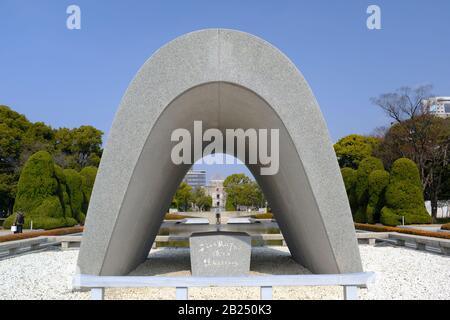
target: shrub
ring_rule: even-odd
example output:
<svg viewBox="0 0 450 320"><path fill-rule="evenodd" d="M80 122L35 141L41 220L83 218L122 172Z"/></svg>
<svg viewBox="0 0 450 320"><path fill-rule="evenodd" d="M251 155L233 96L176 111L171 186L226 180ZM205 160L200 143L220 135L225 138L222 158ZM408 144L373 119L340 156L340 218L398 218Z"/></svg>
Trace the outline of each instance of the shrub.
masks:
<svg viewBox="0 0 450 320"><path fill-rule="evenodd" d="M441 228L443 230L450 230L450 223L449 223L442 225Z"/></svg>
<svg viewBox="0 0 450 320"><path fill-rule="evenodd" d="M15 202L14 211L22 210L26 213L30 212L34 209L41 205L46 198L56 195L58 186L58 182L55 176L54 164L51 155L43 150L32 155L25 164L18 182L18 188Z"/></svg>
<svg viewBox="0 0 450 320"><path fill-rule="evenodd" d="M379 139L371 137L367 137L353 134L340 139L334 146L334 147L339 164L342 167L348 167L357 168L362 160L372 155L373 150L379 143Z"/></svg>
<svg viewBox="0 0 450 320"><path fill-rule="evenodd" d="M82 190L82 178L80 174L76 171L72 169L66 169L63 171L66 179L66 184L69 197L70 201L70 206L72 210L72 217L82 224L83 224L85 219L85 215L82 211L83 204L84 198Z"/></svg>
<svg viewBox="0 0 450 320"><path fill-rule="evenodd" d="M353 218L354 222L361 223L367 223L368 221L366 213L366 208L362 207L358 207L355 212L354 211Z"/></svg>
<svg viewBox="0 0 450 320"><path fill-rule="evenodd" d="M97 168L93 167L84 167L80 172L80 174L82 178L82 183L83 201L82 212L87 213L88 207L90 200L91 195L95 180L97 173Z"/></svg>
<svg viewBox="0 0 450 320"><path fill-rule="evenodd" d="M385 206L381 212L381 223L392 226L400 224L402 220L402 215L405 219L405 224L422 224L431 223L431 217L425 209L424 201L418 168L415 163L408 159L402 158L394 162L391 172L391 178L385 194Z"/></svg>
<svg viewBox="0 0 450 320"><path fill-rule="evenodd" d="M421 186L413 185L405 181L391 183L388 187L386 191L386 197L385 195L387 205L391 208L400 210L405 209L414 209L423 205L424 207L424 203Z"/></svg>
<svg viewBox="0 0 450 320"><path fill-rule="evenodd" d="M11 215L5 219L4 223L3 224L3 228L6 229L10 229L13 224L15 220L16 216L17 215L13 214ZM25 224L27 221L27 219L25 219Z"/></svg>
<svg viewBox="0 0 450 320"><path fill-rule="evenodd" d="M364 223L368 220L366 212L369 199L369 195L368 191L369 185L369 176L373 171L380 170L384 170L383 162L379 159L374 157L369 157L362 160L357 171L356 175L356 179L354 187L354 193L353 197L355 204L353 209L354 213L354 221Z"/></svg>
<svg viewBox="0 0 450 320"><path fill-rule="evenodd" d="M383 207L382 211L381 209L381 214L380 221L383 225L390 226L396 226L400 224L401 224L401 217L398 215L392 210L386 207Z"/></svg>
<svg viewBox="0 0 450 320"><path fill-rule="evenodd" d="M55 174L59 184L58 187L58 196L62 205L64 213L64 216L68 219L74 220L73 216L72 211L69 194L67 188L66 181L66 177L62 168L56 165L55 166Z"/></svg>
<svg viewBox="0 0 450 320"><path fill-rule="evenodd" d="M72 219L66 219L63 205L60 198L61 188L57 176L60 172L56 169L51 156L48 152L40 151L31 156L25 164L20 177L17 189L17 194L14 208L14 212L21 211L25 212L25 228L29 228L33 220L33 228L42 229L50 229L75 225L77 223ZM15 218L15 214L9 217L5 220L4 227L9 228L14 222Z"/></svg>
<svg viewBox="0 0 450 320"><path fill-rule="evenodd" d="M378 222L380 220L380 216L381 210L384 205L385 190L389 183L390 176L388 172L383 170L375 170L369 175L368 182L368 192L369 198L366 212L367 218L367 222L370 223Z"/></svg>
<svg viewBox="0 0 450 320"><path fill-rule="evenodd" d="M356 181L357 171L351 168L346 167L341 169L341 172L346 190L350 205L352 209L353 210L356 206L356 204L354 196L354 189Z"/></svg>
<svg viewBox="0 0 450 320"><path fill-rule="evenodd" d="M368 188L368 178L371 172L378 170L384 170L383 162L379 159L374 157L368 157L361 161L360 165L357 171L357 173L355 185L355 189L356 199L360 205L366 203L368 199L367 200L368 194L367 195Z"/></svg>
<svg viewBox="0 0 450 320"><path fill-rule="evenodd" d="M417 166L414 162L409 159L405 158L401 158L396 160L393 165L391 171L391 178L392 182L406 181L414 185L421 185L420 175Z"/></svg>
<svg viewBox="0 0 450 320"><path fill-rule="evenodd" d="M436 223L441 224L446 224L450 223L450 218L436 218Z"/></svg>

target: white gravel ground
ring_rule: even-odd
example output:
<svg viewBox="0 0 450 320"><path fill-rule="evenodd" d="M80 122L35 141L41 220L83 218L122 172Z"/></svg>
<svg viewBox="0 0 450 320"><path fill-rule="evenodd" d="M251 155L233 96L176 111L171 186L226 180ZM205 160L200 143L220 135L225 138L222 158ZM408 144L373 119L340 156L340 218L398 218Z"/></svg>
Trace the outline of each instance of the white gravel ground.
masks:
<svg viewBox="0 0 450 320"><path fill-rule="evenodd" d="M377 272L377 282L367 289L360 289L360 299L450 299L450 257L400 247L359 245L365 271ZM78 250L66 251L51 250L23 255L0 261L0 299L89 299L88 292L71 292L70 287L71 277L74 273ZM189 249L156 249L151 252L149 259L134 271L132 275L170 275L174 276L189 275ZM287 247L273 247L269 248L253 248L251 274L303 274L309 271L295 263L290 257ZM338 287L281 287L274 289L274 299L342 299L342 289ZM194 288L189 290L189 299L259 299L259 288ZM171 288L142 288L138 289L106 289L106 299L175 299L175 290Z"/></svg>

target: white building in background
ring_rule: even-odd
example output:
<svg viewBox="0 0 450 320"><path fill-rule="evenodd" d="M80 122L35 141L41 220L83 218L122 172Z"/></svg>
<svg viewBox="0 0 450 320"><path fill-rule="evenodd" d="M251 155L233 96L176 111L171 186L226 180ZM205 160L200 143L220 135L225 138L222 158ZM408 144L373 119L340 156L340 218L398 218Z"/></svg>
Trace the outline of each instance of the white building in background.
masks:
<svg viewBox="0 0 450 320"><path fill-rule="evenodd" d="M186 175L183 181L193 188L193 189L201 187L206 187L206 171L204 170L189 170Z"/></svg>
<svg viewBox="0 0 450 320"><path fill-rule="evenodd" d="M446 118L450 117L450 97L433 97L424 101L424 105L427 110L429 113L439 117Z"/></svg>
<svg viewBox="0 0 450 320"><path fill-rule="evenodd" d="M224 180L218 179L214 179L216 180L211 180L206 188L206 193L212 197L212 209L219 209L223 210L225 208L226 200L226 193L224 189L223 184Z"/></svg>

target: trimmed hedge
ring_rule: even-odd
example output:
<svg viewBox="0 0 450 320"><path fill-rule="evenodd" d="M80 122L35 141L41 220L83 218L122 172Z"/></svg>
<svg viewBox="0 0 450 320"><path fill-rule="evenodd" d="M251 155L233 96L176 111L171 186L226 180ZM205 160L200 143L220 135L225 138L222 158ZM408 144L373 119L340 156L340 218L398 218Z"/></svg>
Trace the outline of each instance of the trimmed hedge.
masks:
<svg viewBox="0 0 450 320"><path fill-rule="evenodd" d="M355 197L354 189L355 187L357 175L357 171L351 168L346 167L341 169L341 174L343 178L345 187L349 201L352 212L357 205Z"/></svg>
<svg viewBox="0 0 450 320"><path fill-rule="evenodd" d="M91 195L95 181L98 169L95 167L84 167L80 172L80 174L82 178L82 183L83 201L82 212L87 213Z"/></svg>
<svg viewBox="0 0 450 320"><path fill-rule="evenodd" d="M85 215L82 210L84 199L82 188L82 176L76 171L72 169L63 170L66 180L66 184L69 197L70 201L70 206L72 210L72 217L82 224L84 224L85 219Z"/></svg>
<svg viewBox="0 0 450 320"><path fill-rule="evenodd" d="M354 189L354 195L353 195L355 203L354 212L354 221L357 222L365 223L368 221L367 212L367 207L369 200L369 177L372 172L378 170L384 170L383 162L379 159L374 157L368 157L361 161L356 174L356 179Z"/></svg>
<svg viewBox="0 0 450 320"><path fill-rule="evenodd" d="M450 223L449 223L442 225L441 228L443 230L450 230Z"/></svg>
<svg viewBox="0 0 450 320"><path fill-rule="evenodd" d="M271 213L258 213L252 216L255 219L274 219L274 215Z"/></svg>
<svg viewBox="0 0 450 320"><path fill-rule="evenodd" d="M385 205L381 211L381 221L384 225L393 226L400 224L402 220L402 215L405 219L405 224L426 224L431 223L432 218L428 213L425 208L423 195L418 168L414 162L405 158L401 158L394 162L391 172L391 176L390 183L387 188L385 194Z"/></svg>
<svg viewBox="0 0 450 320"><path fill-rule="evenodd" d="M421 182L420 175L417 165L411 160L406 158L401 158L396 160L393 165L391 171L391 178L392 182L396 182L403 181L416 185L420 186Z"/></svg>
<svg viewBox="0 0 450 320"><path fill-rule="evenodd" d="M58 182L59 182L58 195L62 205L66 219L72 219L76 221L73 216L70 202L70 198L68 192L66 182L66 177L62 168L56 165L55 166L55 172Z"/></svg>
<svg viewBox="0 0 450 320"><path fill-rule="evenodd" d="M450 233L444 232L434 232L408 228L400 228L396 227L384 226L365 224L355 223L355 228L361 230L377 232L394 232L414 235L430 237L446 239L450 239Z"/></svg>
<svg viewBox="0 0 450 320"><path fill-rule="evenodd" d="M48 152L40 151L31 156L25 164L18 182L16 201L14 207L14 212L21 211L25 212L25 223L24 228L30 228L32 220L34 229L52 229L60 227L70 227L78 223L70 217L66 217L64 207L61 198L61 185L57 177L60 172L56 169L51 156ZM4 223L4 228L10 228L14 222L17 215L13 214L6 219Z"/></svg>
<svg viewBox="0 0 450 320"><path fill-rule="evenodd" d="M388 172L384 170L375 170L369 175L368 182L368 190L369 198L367 207L366 212L367 218L367 222L370 223L378 222L380 219L381 210L384 206L385 192L390 180L390 176Z"/></svg>
<svg viewBox="0 0 450 320"><path fill-rule="evenodd" d="M15 201L14 211L22 210L27 213L41 205L43 201L57 194L58 182L56 178L53 160L50 154L44 151L40 151L32 155L25 164L19 179L17 193Z"/></svg>
<svg viewBox="0 0 450 320"><path fill-rule="evenodd" d="M83 232L84 228L82 227L73 227L69 228L62 228L44 231L35 231L18 234L12 234L1 236L0 237L0 243L5 242L12 241L21 240L39 237L40 236L61 236L69 234L79 233Z"/></svg>

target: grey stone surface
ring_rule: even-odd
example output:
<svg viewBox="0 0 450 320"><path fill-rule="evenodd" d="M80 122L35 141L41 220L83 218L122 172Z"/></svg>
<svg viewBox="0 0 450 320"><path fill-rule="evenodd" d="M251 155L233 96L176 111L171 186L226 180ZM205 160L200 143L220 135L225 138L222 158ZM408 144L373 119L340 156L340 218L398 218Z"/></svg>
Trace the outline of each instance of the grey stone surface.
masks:
<svg viewBox="0 0 450 320"><path fill-rule="evenodd" d="M251 238L247 233L237 232L209 232L205 233L196 233L192 234L189 240L190 244L191 271L193 276L243 276L248 275L250 268L251 246Z"/></svg>
<svg viewBox="0 0 450 320"><path fill-rule="evenodd" d="M227 220L227 224L249 224L253 223L254 219L248 218L230 218Z"/></svg>
<svg viewBox="0 0 450 320"><path fill-rule="evenodd" d="M259 176L259 165L249 166L270 202L287 243L294 258L315 273L337 273L360 272L362 268L351 214L344 186L327 128L317 103L308 85L294 64L280 51L265 41L243 32L219 29L196 31L180 37L161 48L143 65L127 89L114 120L105 148L93 191L86 222L86 228L78 263L82 273L97 275L125 275L146 259L172 196L190 166L176 166L170 160L170 133L177 128L192 130L194 120L202 120L204 129L213 128L267 128L280 130L280 170L275 176Z"/></svg>
<svg viewBox="0 0 450 320"><path fill-rule="evenodd" d="M209 224L209 220L204 218L186 218L188 219L183 219L182 222L183 224L198 225L207 225Z"/></svg>

